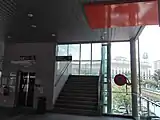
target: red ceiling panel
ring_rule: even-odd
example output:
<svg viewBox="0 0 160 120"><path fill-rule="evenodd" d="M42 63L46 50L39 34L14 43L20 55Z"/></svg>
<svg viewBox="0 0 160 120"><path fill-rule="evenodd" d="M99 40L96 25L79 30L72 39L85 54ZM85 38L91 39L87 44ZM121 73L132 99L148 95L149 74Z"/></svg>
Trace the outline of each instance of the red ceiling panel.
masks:
<svg viewBox="0 0 160 120"><path fill-rule="evenodd" d="M92 29L101 28L119 27L132 26L149 25L153 25L158 24L158 10L157 1L148 1L144 2L137 2L133 3L117 4L110 5L100 4L89 4L84 6L85 12L88 22L88 23Z"/></svg>

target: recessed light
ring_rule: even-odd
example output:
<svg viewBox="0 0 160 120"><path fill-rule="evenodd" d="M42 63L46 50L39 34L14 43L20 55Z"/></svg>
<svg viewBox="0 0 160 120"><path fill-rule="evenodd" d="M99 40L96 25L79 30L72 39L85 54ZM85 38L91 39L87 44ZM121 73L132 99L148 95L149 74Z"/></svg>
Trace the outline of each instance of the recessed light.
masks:
<svg viewBox="0 0 160 120"><path fill-rule="evenodd" d="M7 36L8 39L12 38L10 37L12 36Z"/></svg>
<svg viewBox="0 0 160 120"><path fill-rule="evenodd" d="M32 28L36 28L38 26L35 25L31 25Z"/></svg>
<svg viewBox="0 0 160 120"><path fill-rule="evenodd" d="M107 34L106 30L104 33L105 34Z"/></svg>
<svg viewBox="0 0 160 120"><path fill-rule="evenodd" d="M33 17L33 14L32 13L28 13L28 17Z"/></svg>
<svg viewBox="0 0 160 120"><path fill-rule="evenodd" d="M53 34L52 34L53 37L57 35Z"/></svg>

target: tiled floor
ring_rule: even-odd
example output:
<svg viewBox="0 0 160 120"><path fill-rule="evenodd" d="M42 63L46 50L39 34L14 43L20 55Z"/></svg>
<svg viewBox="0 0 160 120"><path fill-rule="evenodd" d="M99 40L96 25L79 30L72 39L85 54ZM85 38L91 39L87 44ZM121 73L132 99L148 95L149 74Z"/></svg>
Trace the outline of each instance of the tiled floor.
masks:
<svg viewBox="0 0 160 120"><path fill-rule="evenodd" d="M110 117L106 117L108 116L104 117L94 117L80 116L69 115L57 114L47 114L43 115L35 115L23 116L16 119L17 120L132 120L130 119L122 118Z"/></svg>

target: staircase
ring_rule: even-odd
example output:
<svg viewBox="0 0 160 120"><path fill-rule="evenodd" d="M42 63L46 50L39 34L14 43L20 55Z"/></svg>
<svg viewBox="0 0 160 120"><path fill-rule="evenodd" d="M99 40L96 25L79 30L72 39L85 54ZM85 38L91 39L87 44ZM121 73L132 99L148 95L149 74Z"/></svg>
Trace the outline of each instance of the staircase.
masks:
<svg viewBox="0 0 160 120"><path fill-rule="evenodd" d="M97 76L88 76L74 75L70 75L68 79L68 80L64 86L64 87L61 92L57 100L55 105L54 112L58 113L69 114L86 115L98 115L98 81L99 77Z"/></svg>

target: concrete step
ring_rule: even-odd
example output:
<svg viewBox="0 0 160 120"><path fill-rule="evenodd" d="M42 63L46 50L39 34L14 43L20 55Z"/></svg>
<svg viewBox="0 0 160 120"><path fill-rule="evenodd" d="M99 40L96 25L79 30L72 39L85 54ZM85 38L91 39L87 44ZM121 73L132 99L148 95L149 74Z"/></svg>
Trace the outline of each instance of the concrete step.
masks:
<svg viewBox="0 0 160 120"><path fill-rule="evenodd" d="M99 83L96 81L92 81L86 80L88 81L85 80L81 81L73 80L69 80L65 83L70 84L90 84L97 85Z"/></svg>
<svg viewBox="0 0 160 120"><path fill-rule="evenodd" d="M72 97L74 96L63 96L61 95L59 96L57 102L59 99L63 99L71 101L69 100L74 100L77 101L75 100L80 101L93 101L97 102L98 100L98 98L96 97L88 97L76 96Z"/></svg>
<svg viewBox="0 0 160 120"><path fill-rule="evenodd" d="M67 92L71 93L69 92L76 93L80 93L93 94L98 94L98 90L91 90L77 89L63 89L62 92Z"/></svg>
<svg viewBox="0 0 160 120"><path fill-rule="evenodd" d="M73 89L86 90L98 90L98 85L97 87L95 86L90 86L78 85L80 86L72 85L66 85L65 83L64 89L68 89L75 90Z"/></svg>
<svg viewBox="0 0 160 120"><path fill-rule="evenodd" d="M85 109L90 110L97 110L97 106L90 105L76 104L68 104L62 103L58 103L54 106L57 108L57 107L60 108L58 107L62 108L60 107L66 108L68 108L71 109L69 108L74 109L80 109L87 110Z"/></svg>
<svg viewBox="0 0 160 120"><path fill-rule="evenodd" d="M64 96L71 96L74 97L79 96L83 97L81 96L86 97L97 97L99 95L94 93L94 94L81 93L67 92L62 92L61 95Z"/></svg>
<svg viewBox="0 0 160 120"><path fill-rule="evenodd" d="M57 113L70 114L80 115L89 116L98 116L99 114L97 111L93 110L89 110L77 109L73 109L69 108L71 109L60 107L62 108L55 108L53 112Z"/></svg>
<svg viewBox="0 0 160 120"><path fill-rule="evenodd" d="M98 102L94 101L87 100L89 101L85 100L84 101L72 100L74 99L70 100L60 99L56 102L58 103L67 104L79 104L88 105L92 105L93 106L98 105Z"/></svg>

